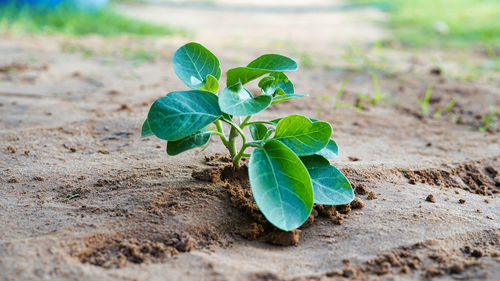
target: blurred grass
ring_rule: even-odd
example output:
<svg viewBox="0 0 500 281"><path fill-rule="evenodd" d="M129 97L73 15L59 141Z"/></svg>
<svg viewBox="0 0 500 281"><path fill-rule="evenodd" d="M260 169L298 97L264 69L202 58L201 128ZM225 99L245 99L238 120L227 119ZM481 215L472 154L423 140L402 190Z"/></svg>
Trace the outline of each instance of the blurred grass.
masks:
<svg viewBox="0 0 500 281"><path fill-rule="evenodd" d="M53 34L80 35L95 34L107 36L118 35L139 35L148 36L161 35L184 34L183 30L163 25L156 25L125 17L119 14L113 10L112 6L108 6L102 10L88 13L78 11L68 6L62 5L52 10L32 7L26 5L22 6L11 4L0 5L0 30L17 33L32 33Z"/></svg>
<svg viewBox="0 0 500 281"><path fill-rule="evenodd" d="M437 46L456 47L460 48L474 46L483 46L487 49L500 48L500 0L382 0L377 1L359 0L350 0L354 2L373 5L378 4L385 4L385 7L389 7L389 23L398 41L405 45L414 46Z"/></svg>

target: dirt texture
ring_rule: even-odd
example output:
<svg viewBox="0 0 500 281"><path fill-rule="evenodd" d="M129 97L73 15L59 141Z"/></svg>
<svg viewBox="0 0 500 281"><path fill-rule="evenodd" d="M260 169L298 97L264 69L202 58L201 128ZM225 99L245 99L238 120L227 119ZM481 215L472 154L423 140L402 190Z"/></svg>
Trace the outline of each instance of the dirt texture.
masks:
<svg viewBox="0 0 500 281"><path fill-rule="evenodd" d="M140 138L140 128L152 102L170 91L187 89L176 77L170 60L174 51L189 39L182 37L150 38L89 36L80 38L53 36L0 34L0 59L0 280L499 280L500 274L500 186L500 136L497 126L481 132L481 118L489 113L491 105L500 106L500 80L482 78L470 81L452 78L432 70L436 67L427 53L406 55L400 48L389 51L397 62L392 70L379 72L380 87L389 96L378 104L364 103L362 112L350 107L334 107L332 99L345 79L351 77L341 99L354 104L360 92L373 93L371 74L363 69L329 67L342 60L338 45L328 57L316 56L330 51L327 42L311 52L312 56L323 58L325 64L302 66L299 72L289 74L298 93L309 93L309 98L275 105L252 120L279 118L289 114L301 114L331 122L340 155L331 161L352 183L357 199L347 206L315 206L310 218L298 231L282 233L269 225L254 203L245 168L235 171L230 166L223 147L214 136L206 150L195 149L174 157L165 154L166 143L154 137ZM224 68L245 64L259 54L276 51L297 58L291 48L253 46L246 42L231 44L221 28L213 41L202 42L219 56ZM421 115L419 101L430 83L434 84L430 115ZM147 50L155 55L151 60L138 60L122 55L123 47ZM451 111L436 119L431 115L454 97L458 102ZM454 52L436 50L434 54L453 62ZM484 59L482 52L462 53L470 61ZM297 11L279 14L286 19L296 20ZM313 14L308 14L302 22L305 26ZM334 32L323 40L333 41ZM222 11L207 12L206 18ZM196 40L208 35L194 35Z"/></svg>

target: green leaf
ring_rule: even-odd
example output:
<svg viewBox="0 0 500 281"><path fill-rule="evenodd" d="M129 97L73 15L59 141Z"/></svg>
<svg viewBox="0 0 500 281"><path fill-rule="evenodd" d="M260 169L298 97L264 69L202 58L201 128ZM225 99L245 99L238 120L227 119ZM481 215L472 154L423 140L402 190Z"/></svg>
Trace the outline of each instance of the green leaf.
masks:
<svg viewBox="0 0 500 281"><path fill-rule="evenodd" d="M200 86L199 90L209 91L207 92L216 93L219 89L219 84L217 78L211 75L208 75L203 83L203 86Z"/></svg>
<svg viewBox="0 0 500 281"><path fill-rule="evenodd" d="M323 149L327 144L332 133L332 129L329 123L320 121L314 123L306 117L298 115L291 115L280 120L276 127L276 131L273 139L279 140L286 145L299 156L311 155Z"/></svg>
<svg viewBox="0 0 500 281"><path fill-rule="evenodd" d="M294 88L293 84L284 73L278 73L271 73L270 76L265 77L259 82L259 86L262 90L264 94L276 96L276 95L294 94Z"/></svg>
<svg viewBox="0 0 500 281"><path fill-rule="evenodd" d="M222 91L219 96L219 105L222 111L228 114L238 116L246 116L255 114L263 110L268 107L271 103L272 97L265 95L261 95L254 98L252 94L247 90L239 84L232 87L228 87L223 90Z"/></svg>
<svg viewBox="0 0 500 281"><path fill-rule="evenodd" d="M212 93L204 91L192 90L194 91L184 91L172 92L154 102L148 114L148 123L153 133L159 138L171 141L179 140L195 133L221 117L222 113L219 108L217 96Z"/></svg>
<svg viewBox="0 0 500 281"><path fill-rule="evenodd" d="M268 54L259 57L247 65L247 67L240 67L231 69L227 71L227 83L226 83L228 87L235 85L239 82L243 85L265 74L275 72L285 72L294 71L298 69L297 63L293 60L287 57L281 55L273 54Z"/></svg>
<svg viewBox="0 0 500 281"><path fill-rule="evenodd" d="M266 126L262 124L253 124L249 126L249 127L251 135L254 141L262 140L266 135L268 130Z"/></svg>
<svg viewBox="0 0 500 281"><path fill-rule="evenodd" d="M167 155L176 155L188 150L193 149L191 148L201 147L208 143L211 135L211 131L205 128L202 129L194 134L179 140L175 141L168 141L167 146Z"/></svg>
<svg viewBox="0 0 500 281"><path fill-rule="evenodd" d="M317 155L313 155L300 158L306 167L310 175L314 192L314 203L328 205L342 205L350 203L354 198L354 192L347 178L336 168L330 165L329 161L324 157Z"/></svg>
<svg viewBox="0 0 500 281"><path fill-rule="evenodd" d="M313 192L311 180L306 168L301 161L288 147L277 141L271 140L265 144L262 149L258 148L253 151L249 163L249 177L253 196L259 208L269 222L278 228L285 231L289 231L299 227L307 220L311 212L313 205Z"/></svg>
<svg viewBox="0 0 500 281"><path fill-rule="evenodd" d="M143 124L142 126L141 137L145 137L153 135L153 133L150 127L147 119L146 119Z"/></svg>
<svg viewBox="0 0 500 281"><path fill-rule="evenodd" d="M300 98L305 96L309 96L306 94L287 94L283 95L277 95L273 97L272 104L275 104L281 102L287 101L293 99Z"/></svg>
<svg viewBox="0 0 500 281"><path fill-rule="evenodd" d="M271 76L267 76L263 78L259 81L258 86L258 87L263 88L268 87L274 82L275 78Z"/></svg>
<svg viewBox="0 0 500 281"><path fill-rule="evenodd" d="M258 69L262 69L269 70L277 72L283 72L294 71L298 69L297 63L292 59L282 55L276 54L266 54L259 57L248 64L247 67Z"/></svg>
<svg viewBox="0 0 500 281"><path fill-rule="evenodd" d="M338 147L335 141L331 139L328 142L328 143L323 149L316 153L317 154L322 156L328 159L332 159L337 157L338 155Z"/></svg>
<svg viewBox="0 0 500 281"><path fill-rule="evenodd" d="M218 80L221 74L220 63L216 56L200 44L196 43L189 43L176 50L172 59L174 70L178 77L189 87L196 90L205 85L203 84L208 75L211 75Z"/></svg>

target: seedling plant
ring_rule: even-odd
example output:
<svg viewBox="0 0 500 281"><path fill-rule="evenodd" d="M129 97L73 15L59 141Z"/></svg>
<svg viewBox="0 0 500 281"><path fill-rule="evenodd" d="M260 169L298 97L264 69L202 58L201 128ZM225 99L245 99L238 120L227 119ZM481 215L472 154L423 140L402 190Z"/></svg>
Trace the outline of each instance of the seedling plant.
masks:
<svg viewBox="0 0 500 281"><path fill-rule="evenodd" d="M432 82L428 87L426 91L424 99L418 101L421 105L421 116L427 116L429 113L429 108L431 97L433 86ZM442 114L447 113L451 111L455 105L457 101L454 97L442 108L438 108L433 115L434 120L435 119L439 119L442 115Z"/></svg>
<svg viewBox="0 0 500 281"><path fill-rule="evenodd" d="M330 164L328 159L335 158L338 153L338 147L331 138L332 128L329 123L299 115L291 115L273 120L252 120L252 116L274 104L308 96L295 93L294 86L285 73L298 69L297 62L287 57L275 54L262 55L245 66L229 69L226 74L226 87L220 90L221 67L218 58L207 49L198 43L188 43L177 50L172 58L175 74L192 90L171 92L155 101L152 105L142 128L142 137L153 135L167 141L167 155L176 155L196 147L203 147L208 143L212 135L217 135L230 154L235 169L240 169L243 158L250 157L248 164L248 173L253 196L260 210L269 222L281 230L288 231L298 228L308 219L314 204L341 205L351 202L354 198L353 190L348 180L340 171ZM258 84L261 91L259 95L254 95L243 86L260 77Z"/></svg>
<svg viewBox="0 0 500 281"><path fill-rule="evenodd" d="M431 84L430 83L426 91L425 96L423 100L419 100L419 102L421 105L421 114L422 116L426 116L428 114L429 110L429 105L432 92L433 85Z"/></svg>
<svg viewBox="0 0 500 281"><path fill-rule="evenodd" d="M483 118L481 121L481 127L478 129L482 132L489 130L487 129L496 127L495 118L495 116L500 115L500 108L495 108L497 109L491 109L490 113L483 117Z"/></svg>

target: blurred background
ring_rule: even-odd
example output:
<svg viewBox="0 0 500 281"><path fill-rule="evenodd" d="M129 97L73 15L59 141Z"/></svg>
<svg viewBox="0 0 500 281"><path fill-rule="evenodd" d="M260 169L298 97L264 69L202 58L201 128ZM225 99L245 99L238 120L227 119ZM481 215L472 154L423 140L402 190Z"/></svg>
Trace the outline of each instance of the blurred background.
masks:
<svg viewBox="0 0 500 281"><path fill-rule="evenodd" d="M78 36L90 35L111 36L146 36L183 38L214 46L271 51L281 51L298 58L303 66L371 68L375 67L398 68L402 67L399 61L393 62L390 57L380 55L384 50L411 51L432 50L437 52L451 49L457 54L464 50L485 53L487 61L472 61L453 67L449 74L472 78L482 75L484 71L499 71L498 54L500 43L500 0L423 0L413 1L391 0L374 1L358 0L268 1L230 0L89 0L0 0L0 31L9 34L34 34ZM441 61L441 57L435 53L427 55L434 61ZM378 58L371 62L368 57L373 55ZM232 52L226 49L225 54ZM379 60L385 61L378 65Z"/></svg>

